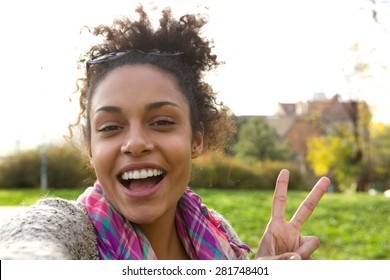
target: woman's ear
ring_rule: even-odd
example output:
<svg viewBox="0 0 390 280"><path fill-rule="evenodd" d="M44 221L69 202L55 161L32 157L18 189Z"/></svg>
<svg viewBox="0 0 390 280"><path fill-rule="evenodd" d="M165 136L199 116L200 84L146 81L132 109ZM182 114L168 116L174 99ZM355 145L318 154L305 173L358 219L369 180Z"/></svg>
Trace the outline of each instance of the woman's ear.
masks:
<svg viewBox="0 0 390 280"><path fill-rule="evenodd" d="M204 127L202 122L200 125L200 126L199 130L194 133L193 138L192 146L192 150L191 155L192 153L192 159L194 159L198 157L203 151L203 147L204 131Z"/></svg>

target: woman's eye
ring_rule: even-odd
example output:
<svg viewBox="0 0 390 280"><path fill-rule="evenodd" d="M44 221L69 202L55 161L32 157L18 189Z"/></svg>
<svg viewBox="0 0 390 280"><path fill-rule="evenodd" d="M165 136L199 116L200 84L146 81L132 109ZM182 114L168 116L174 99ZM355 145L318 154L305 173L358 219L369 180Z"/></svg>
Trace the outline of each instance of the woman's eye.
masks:
<svg viewBox="0 0 390 280"><path fill-rule="evenodd" d="M98 132L108 132L117 131L121 129L121 127L116 125L108 125L97 129Z"/></svg>
<svg viewBox="0 0 390 280"><path fill-rule="evenodd" d="M159 119L155 121L150 125L154 126L165 126L174 125L175 123L174 121L168 118L161 118L163 119Z"/></svg>

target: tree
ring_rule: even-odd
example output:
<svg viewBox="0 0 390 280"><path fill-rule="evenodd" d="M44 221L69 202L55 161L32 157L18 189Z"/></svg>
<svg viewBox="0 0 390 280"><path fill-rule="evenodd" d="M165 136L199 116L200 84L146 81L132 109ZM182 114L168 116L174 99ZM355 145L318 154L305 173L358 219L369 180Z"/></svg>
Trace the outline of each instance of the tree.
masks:
<svg viewBox="0 0 390 280"><path fill-rule="evenodd" d="M252 160L291 160L293 156L289 150L289 143L281 143L278 139L276 131L269 126L265 118L260 116L256 117L252 117L243 122L240 126L238 133L238 139L236 144L234 145L233 150L237 157L251 161Z"/></svg>
<svg viewBox="0 0 390 280"><path fill-rule="evenodd" d="M316 176L327 176L331 178L336 189L344 191L349 189L356 182L356 178L361 170L360 166L356 164L351 164L351 155L354 154L353 139L352 135L349 137L340 137L332 135L327 135L325 136L313 137L308 142L307 162Z"/></svg>
<svg viewBox="0 0 390 280"><path fill-rule="evenodd" d="M386 13L382 13L385 8L389 8L390 6L390 1L386 0L378 0L380 1L372 0L368 0L368 2L372 3L371 7L371 14L372 18L386 33L390 35L390 31L389 27L383 24L382 21L382 15L385 19L386 17Z"/></svg>
<svg viewBox="0 0 390 280"><path fill-rule="evenodd" d="M390 125L378 124L372 124L370 128L370 141L357 141L364 144L360 148L356 147L357 143L353 131L345 126L339 126L339 134L330 135L311 138L308 142L308 149L307 160L310 166L317 176L321 176L326 175L334 178L334 181L342 191L350 189L352 187L357 191L366 191L373 187L383 190L386 186L390 186ZM359 149L363 151L358 157L356 153Z"/></svg>
<svg viewBox="0 0 390 280"><path fill-rule="evenodd" d="M374 174L373 178L376 185L380 185L390 187L390 125L377 124L372 127L371 158Z"/></svg>

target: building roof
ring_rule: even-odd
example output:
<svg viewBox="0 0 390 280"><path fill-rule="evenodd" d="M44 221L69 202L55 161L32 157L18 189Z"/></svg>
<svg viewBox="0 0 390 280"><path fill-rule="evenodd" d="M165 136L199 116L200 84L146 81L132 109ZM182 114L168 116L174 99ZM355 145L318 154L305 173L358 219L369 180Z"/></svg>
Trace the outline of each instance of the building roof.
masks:
<svg viewBox="0 0 390 280"><path fill-rule="evenodd" d="M295 123L296 119L295 117L287 116L271 116L266 118L268 125L274 128L279 137L284 138Z"/></svg>

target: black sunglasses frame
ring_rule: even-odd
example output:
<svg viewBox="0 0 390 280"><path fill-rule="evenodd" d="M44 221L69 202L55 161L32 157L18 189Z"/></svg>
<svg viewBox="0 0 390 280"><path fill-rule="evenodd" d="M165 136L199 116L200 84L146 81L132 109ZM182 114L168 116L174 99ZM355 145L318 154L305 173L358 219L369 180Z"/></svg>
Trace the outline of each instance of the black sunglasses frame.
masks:
<svg viewBox="0 0 390 280"><path fill-rule="evenodd" d="M87 69L92 65L99 64L116 60L132 53L138 53L144 55L160 56L165 57L172 57L179 56L184 54L184 52L180 51L166 51L154 50L150 52L145 52L138 50L129 50L125 51L112 52L99 56L98 56L86 62L87 68Z"/></svg>

